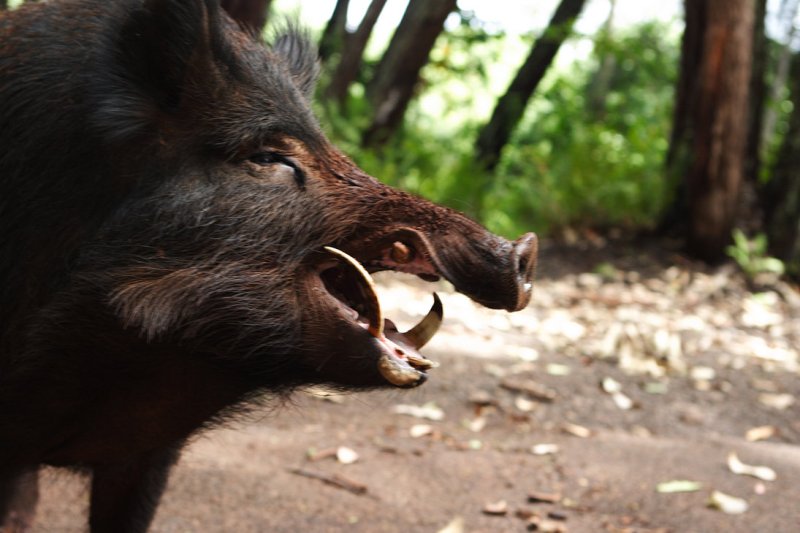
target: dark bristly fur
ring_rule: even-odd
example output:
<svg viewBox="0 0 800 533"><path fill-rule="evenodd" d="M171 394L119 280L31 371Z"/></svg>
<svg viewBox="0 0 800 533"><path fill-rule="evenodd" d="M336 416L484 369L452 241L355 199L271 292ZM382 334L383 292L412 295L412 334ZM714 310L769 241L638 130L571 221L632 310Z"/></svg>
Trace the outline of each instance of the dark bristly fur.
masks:
<svg viewBox="0 0 800 533"><path fill-rule="evenodd" d="M389 386L376 367L380 351L373 338L342 311L319 277L324 246L334 246L367 261L400 237L429 259L455 287L484 305L515 310L526 304L536 242L532 234L512 243L491 234L458 213L382 185L358 169L326 140L308 106L317 70L316 53L300 31L289 29L268 48L256 40L253 21L231 19L214 0L49 0L0 15L0 395L0 531L23 530L32 522L37 495L35 470L42 464L76 468L92 475L90 525L93 532L142 532L148 527L170 469L187 437L222 421L263 395L282 395L301 385L320 383L350 389Z"/></svg>

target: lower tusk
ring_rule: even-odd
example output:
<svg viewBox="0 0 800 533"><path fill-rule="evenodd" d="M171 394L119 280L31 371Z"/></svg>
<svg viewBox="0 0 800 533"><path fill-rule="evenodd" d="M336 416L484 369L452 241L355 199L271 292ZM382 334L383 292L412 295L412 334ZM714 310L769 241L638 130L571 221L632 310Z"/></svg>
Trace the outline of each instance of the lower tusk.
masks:
<svg viewBox="0 0 800 533"><path fill-rule="evenodd" d="M410 364L417 368L417 369L426 370L439 367L439 363L430 360L410 353L407 353L406 357Z"/></svg>
<svg viewBox="0 0 800 533"><path fill-rule="evenodd" d="M407 332L402 334L405 341L418 350L428 343L438 330L442 322L443 316L443 307L441 301L436 293L433 293L434 302L431 308L427 314L420 322Z"/></svg>
<svg viewBox="0 0 800 533"><path fill-rule="evenodd" d="M398 360L385 353L379 360L378 367L380 373L387 381L396 386L403 387L407 387L418 384L424 378L423 374L409 366L403 364Z"/></svg>

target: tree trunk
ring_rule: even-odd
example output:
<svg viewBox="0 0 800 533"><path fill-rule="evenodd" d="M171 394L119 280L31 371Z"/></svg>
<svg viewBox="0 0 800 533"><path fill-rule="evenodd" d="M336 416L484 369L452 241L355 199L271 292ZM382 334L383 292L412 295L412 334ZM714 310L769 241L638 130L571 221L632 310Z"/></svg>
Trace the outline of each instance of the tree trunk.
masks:
<svg viewBox="0 0 800 533"><path fill-rule="evenodd" d="M749 95L746 149L744 158L742 187L736 225L748 233L754 233L763 230L763 218L759 193L759 179L762 162L760 150L762 129L767 89L765 76L766 72L768 41L765 33L767 0L755 0L755 9L751 56L752 60L749 90Z"/></svg>
<svg viewBox="0 0 800 533"><path fill-rule="evenodd" d="M767 90L765 77L767 57L767 47L768 43L765 31L766 8L767 0L756 0L752 50L752 64L750 86L750 99L747 150L744 174L746 182L754 184L758 181L760 165L760 151L762 128Z"/></svg>
<svg viewBox="0 0 800 533"><path fill-rule="evenodd" d="M403 17L367 88L367 96L373 112L371 124L364 134L362 144L375 146L382 144L392 135L401 122L418 80L420 71L427 61L436 39L442 31L445 19L456 8L456 0L410 0Z"/></svg>
<svg viewBox="0 0 800 533"><path fill-rule="evenodd" d="M700 66L700 53L703 49L703 39L707 17L707 1L684 0L685 24L681 44L679 75L676 88L672 128L665 164L667 178L675 188L675 196L671 204L666 209L659 224L658 234L684 237L688 232L688 202L685 175L689 159L690 134L689 129L690 118L694 116L693 88Z"/></svg>
<svg viewBox="0 0 800 533"><path fill-rule="evenodd" d="M786 263L787 269L793 276L800 277L800 54L795 54L792 59L790 84L791 96L794 106L789 119L789 129L780 148L770 181L765 188L765 197L764 209L766 216L768 239L771 254L781 259Z"/></svg>
<svg viewBox="0 0 800 533"><path fill-rule="evenodd" d="M493 170L498 162L502 148L508 141L513 130L521 118L529 100L551 63L564 40L570 35L573 23L583 7L585 0L561 0L545 32L535 43L527 59L517 73L506 92L498 101L490 120L480 132L476 145L476 160L486 169Z"/></svg>
<svg viewBox="0 0 800 533"><path fill-rule="evenodd" d="M336 101L341 105L345 104L349 87L356 78L362 63L364 51L375 24L387 0L372 0L357 30L346 39L340 60L334 72L326 94L328 98Z"/></svg>
<svg viewBox="0 0 800 533"><path fill-rule="evenodd" d="M678 214L678 220L685 219L688 251L693 255L708 261L715 261L723 258L725 246L729 243L739 203L747 146L749 117L748 112L755 5L755 0L685 0L686 29L684 34L675 121L668 158L668 171L672 176L684 176L685 203L672 212Z"/></svg>
<svg viewBox="0 0 800 533"><path fill-rule="evenodd" d="M222 0L221 5L231 16L234 20L239 21L242 25L255 34L260 35L265 25L272 0Z"/></svg>
<svg viewBox="0 0 800 533"><path fill-rule="evenodd" d="M321 61L325 62L332 56L341 51L347 36L346 25L349 6L349 0L337 0L333 13L324 30L319 45L319 56Z"/></svg>
<svg viewBox="0 0 800 533"><path fill-rule="evenodd" d="M595 121L602 120L605 114L606 101L616 67L616 56L607 50L608 45L613 37L613 28L616 9L616 0L610 0L610 11L603 28L599 31L595 41L596 50L599 43L601 51L605 46L605 50L599 58L598 69L594 76L587 95L587 109L590 116Z"/></svg>

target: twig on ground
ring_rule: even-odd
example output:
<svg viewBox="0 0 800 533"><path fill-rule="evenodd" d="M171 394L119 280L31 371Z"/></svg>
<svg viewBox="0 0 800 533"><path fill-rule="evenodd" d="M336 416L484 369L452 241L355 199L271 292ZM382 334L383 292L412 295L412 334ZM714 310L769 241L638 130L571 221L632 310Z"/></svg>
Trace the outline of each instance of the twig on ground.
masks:
<svg viewBox="0 0 800 533"><path fill-rule="evenodd" d="M337 474L327 474L308 470L301 468L288 468L287 470L293 474L321 481L327 484L347 491L359 495L367 494L368 488L365 484L344 477Z"/></svg>

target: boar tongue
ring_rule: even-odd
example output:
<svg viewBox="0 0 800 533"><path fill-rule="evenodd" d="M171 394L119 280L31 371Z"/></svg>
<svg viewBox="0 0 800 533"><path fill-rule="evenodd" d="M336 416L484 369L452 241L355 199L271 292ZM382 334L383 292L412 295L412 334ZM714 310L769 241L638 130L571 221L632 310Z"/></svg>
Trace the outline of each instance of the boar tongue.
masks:
<svg viewBox="0 0 800 533"><path fill-rule="evenodd" d="M421 384L426 378L424 371L439 366L416 351L432 338L441 323L443 312L441 301L435 293L433 306L427 315L415 326L407 332L400 332L390 320L384 320L382 311L373 280L367 271L356 259L342 251L332 247L325 247L326 251L340 259L341 268L338 270L336 284L341 289L333 291L339 300L357 311L359 324L363 320L367 330L378 342L381 348L381 355L378 362L378 370L385 379L394 385L401 387L409 387Z"/></svg>

